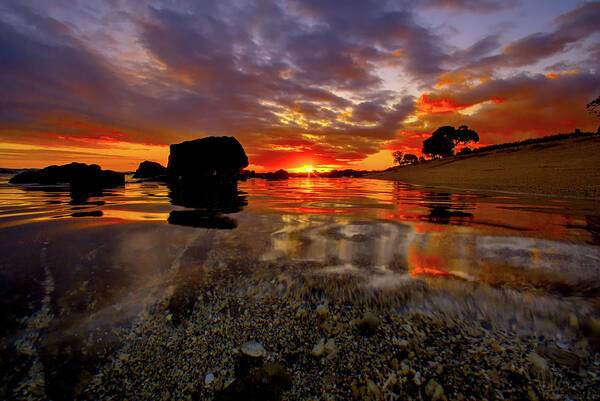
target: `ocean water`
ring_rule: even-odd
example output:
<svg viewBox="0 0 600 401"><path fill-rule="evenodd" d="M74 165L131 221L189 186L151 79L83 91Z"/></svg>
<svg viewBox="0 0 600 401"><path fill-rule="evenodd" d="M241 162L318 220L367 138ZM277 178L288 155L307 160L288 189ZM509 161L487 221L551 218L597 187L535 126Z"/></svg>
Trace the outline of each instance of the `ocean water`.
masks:
<svg viewBox="0 0 600 401"><path fill-rule="evenodd" d="M115 328L125 327L138 315L170 295L181 282L194 281L207 265L225 274L249 274L254 292L283 293L306 290L298 278L305 272L321 282L313 296L346 303L371 301L395 303L401 308L480 322L493 326L552 336L562 341L569 341L569 328L588 317L597 317L600 293L600 203L590 200L562 199L516 194L445 190L370 179L330 179L310 177L280 181L250 180L239 183L237 191L212 192L199 188L191 193L175 193L162 183L127 181L126 186L89 194L72 194L66 186L16 186L8 184L9 175L0 177L0 335L5 369L24 355L37 355L42 343L96 335L105 342ZM16 386L22 378L15 376L6 386ZM257 285L264 276L265 285Z"/></svg>

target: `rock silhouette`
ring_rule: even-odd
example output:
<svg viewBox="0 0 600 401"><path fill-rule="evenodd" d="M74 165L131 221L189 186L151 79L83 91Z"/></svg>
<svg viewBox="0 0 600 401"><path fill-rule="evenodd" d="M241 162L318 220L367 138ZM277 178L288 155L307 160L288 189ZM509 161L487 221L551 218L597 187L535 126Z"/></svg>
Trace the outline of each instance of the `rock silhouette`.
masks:
<svg viewBox="0 0 600 401"><path fill-rule="evenodd" d="M9 182L16 184L24 184L35 183L49 185L55 184L68 183L72 189L82 189L105 188L119 186L125 184L124 174L110 170L103 170L96 164L87 165L86 163L73 163L59 166L55 165L49 166L39 170L31 170L23 172L12 177Z"/></svg>
<svg viewBox="0 0 600 401"><path fill-rule="evenodd" d="M244 150L240 143L234 137L208 137L171 145L167 169L167 180L172 183L208 182L217 183L235 182L239 178L240 170L248 165L248 159Z"/></svg>
<svg viewBox="0 0 600 401"><path fill-rule="evenodd" d="M166 169L167 168L156 162L148 161L142 161L139 165L133 177L136 178L158 178L166 173Z"/></svg>

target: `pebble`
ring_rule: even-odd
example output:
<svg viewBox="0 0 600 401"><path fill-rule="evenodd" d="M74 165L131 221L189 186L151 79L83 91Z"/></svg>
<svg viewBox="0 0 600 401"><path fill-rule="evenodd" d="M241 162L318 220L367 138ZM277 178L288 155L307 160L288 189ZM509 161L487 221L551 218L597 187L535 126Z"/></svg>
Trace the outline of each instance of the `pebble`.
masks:
<svg viewBox="0 0 600 401"><path fill-rule="evenodd" d="M414 374L413 380L415 384L415 385L420 386L423 384L422 381L421 373L418 371Z"/></svg>
<svg viewBox="0 0 600 401"><path fill-rule="evenodd" d="M327 304L319 304L316 308L316 313L318 317L322 320L324 320L327 316L329 312L329 310Z"/></svg>
<svg viewBox="0 0 600 401"><path fill-rule="evenodd" d="M337 353L337 348L334 339L330 339L325 343L324 350L328 357L332 357L333 356Z"/></svg>
<svg viewBox="0 0 600 401"><path fill-rule="evenodd" d="M298 319L302 319L306 318L308 314L306 309L304 308L299 308L296 312L295 316L297 320Z"/></svg>
<svg viewBox="0 0 600 401"><path fill-rule="evenodd" d="M318 343L314 346L310 354L316 357L321 357L325 352L325 338L321 338Z"/></svg>
<svg viewBox="0 0 600 401"><path fill-rule="evenodd" d="M360 331L364 334L374 334L377 330L381 322L377 316L371 312L366 312L356 323Z"/></svg>
<svg viewBox="0 0 600 401"><path fill-rule="evenodd" d="M550 380L551 373L546 360L538 354L532 351L527 358L530 364L530 371L534 376L544 380Z"/></svg>
<svg viewBox="0 0 600 401"><path fill-rule="evenodd" d="M209 373L205 376L204 381L205 386L210 386L210 385L215 379L215 377L213 373Z"/></svg>
<svg viewBox="0 0 600 401"><path fill-rule="evenodd" d="M427 384L425 388L425 393L429 396L432 401L439 401L446 400L446 399L443 388L438 382L433 379L431 379Z"/></svg>
<svg viewBox="0 0 600 401"><path fill-rule="evenodd" d="M266 351L264 347L259 343L255 341L248 341L242 345L240 349L243 354L255 358L260 358L266 356Z"/></svg>

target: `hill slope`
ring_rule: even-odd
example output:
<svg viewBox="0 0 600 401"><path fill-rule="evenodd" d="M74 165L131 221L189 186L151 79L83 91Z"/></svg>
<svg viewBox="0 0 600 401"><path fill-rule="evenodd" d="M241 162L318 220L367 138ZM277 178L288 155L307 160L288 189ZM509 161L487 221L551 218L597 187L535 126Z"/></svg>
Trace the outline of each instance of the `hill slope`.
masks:
<svg viewBox="0 0 600 401"><path fill-rule="evenodd" d="M431 161L418 165L403 167L397 167L387 171L368 175L368 178L396 180L412 184L483 190L491 190L589 198L600 200L600 135L559 140L538 144L519 146Z"/></svg>

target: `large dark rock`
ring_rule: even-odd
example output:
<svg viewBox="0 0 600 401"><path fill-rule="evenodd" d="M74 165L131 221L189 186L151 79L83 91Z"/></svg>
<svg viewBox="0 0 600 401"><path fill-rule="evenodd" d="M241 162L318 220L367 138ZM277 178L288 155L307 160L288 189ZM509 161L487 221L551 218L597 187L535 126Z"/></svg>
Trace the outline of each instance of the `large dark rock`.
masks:
<svg viewBox="0 0 600 401"><path fill-rule="evenodd" d="M208 137L171 145L167 169L167 179L171 182L229 182L236 181L239 177L240 170L248 165L248 159L241 144L234 137Z"/></svg>
<svg viewBox="0 0 600 401"><path fill-rule="evenodd" d="M59 166L54 165L46 167L40 170L32 170L23 172L12 177L9 182L16 184L24 184L35 183L48 185L55 184L68 183L71 187L82 188L105 188L123 185L125 182L124 174L109 170L103 170L96 164L89 165L82 163L71 163Z"/></svg>
<svg viewBox="0 0 600 401"><path fill-rule="evenodd" d="M156 178L165 174L166 172L166 168L160 164L156 162L148 161L142 161L138 167L133 177L136 178Z"/></svg>

